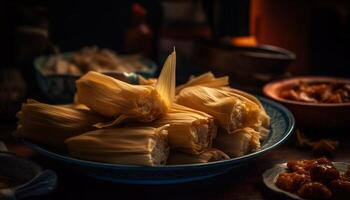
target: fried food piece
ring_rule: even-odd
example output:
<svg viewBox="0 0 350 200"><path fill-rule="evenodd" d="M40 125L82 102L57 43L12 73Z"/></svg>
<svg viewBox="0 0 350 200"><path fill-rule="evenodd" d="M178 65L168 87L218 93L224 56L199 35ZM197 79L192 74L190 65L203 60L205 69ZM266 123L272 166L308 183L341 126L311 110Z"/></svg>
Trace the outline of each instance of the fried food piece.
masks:
<svg viewBox="0 0 350 200"><path fill-rule="evenodd" d="M330 187L333 193L333 198L338 200L343 200L348 199L348 197L350 194L350 181L345 179L336 179L331 182Z"/></svg>
<svg viewBox="0 0 350 200"><path fill-rule="evenodd" d="M338 179L340 178L340 174L338 170L332 165L326 164L314 164L310 169L310 175L312 180L315 181L321 182L325 184L327 184L331 182L333 180Z"/></svg>
<svg viewBox="0 0 350 200"><path fill-rule="evenodd" d="M297 192L298 195L303 198L308 199L314 199L312 200L321 199L330 199L332 195L332 194L331 190L321 183L317 182L310 182L302 185L300 189Z"/></svg>
<svg viewBox="0 0 350 200"><path fill-rule="evenodd" d="M317 161L313 160L299 160L295 161L291 161L287 163L287 167L293 172L295 172L301 174L309 174L309 170L312 166L313 165L317 163Z"/></svg>
<svg viewBox="0 0 350 200"><path fill-rule="evenodd" d="M309 176L305 174L299 174L295 172L291 173L283 173L279 174L278 178L275 184L279 188L289 192L294 192L298 191L299 188L306 183L310 182L311 181L310 176Z"/></svg>

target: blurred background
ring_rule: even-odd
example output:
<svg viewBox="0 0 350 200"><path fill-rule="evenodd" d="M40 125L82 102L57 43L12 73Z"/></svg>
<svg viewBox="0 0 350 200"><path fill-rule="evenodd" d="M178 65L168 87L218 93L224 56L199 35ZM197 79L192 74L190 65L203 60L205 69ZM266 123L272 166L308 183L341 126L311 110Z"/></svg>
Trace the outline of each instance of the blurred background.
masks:
<svg viewBox="0 0 350 200"><path fill-rule="evenodd" d="M68 1L21 0L8 1L0 1L0 115L3 120L14 120L16 113L25 99L30 98L52 103L68 103L73 100L74 90L74 81L86 71L93 70L106 72L130 81L133 74L140 74L147 78L156 77L161 69L164 60L175 45L177 53L177 82L182 83L188 80L189 76L211 71L216 75L230 75L230 85L259 95L263 85L274 80L297 75L324 75L340 77L350 77L350 52L347 48L350 44L350 2L345 0L228 0L169 0L109 1L105 0L93 1L72 0Z"/></svg>

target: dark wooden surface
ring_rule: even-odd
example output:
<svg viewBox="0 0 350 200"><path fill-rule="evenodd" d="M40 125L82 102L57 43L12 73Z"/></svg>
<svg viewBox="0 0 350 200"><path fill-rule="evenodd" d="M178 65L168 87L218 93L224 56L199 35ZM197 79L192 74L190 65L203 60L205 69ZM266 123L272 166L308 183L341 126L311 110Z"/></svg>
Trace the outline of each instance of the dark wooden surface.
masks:
<svg viewBox="0 0 350 200"><path fill-rule="evenodd" d="M302 159L313 158L310 150L300 149L296 147L293 140L293 136L284 144L258 158L246 165L232 170L228 173L217 177L201 181L186 184L172 185L149 186L120 184L112 184L85 177L72 172L68 169L62 167L56 163L51 162L40 156L23 145L15 141L8 136L15 128L14 124L0 125L0 137L5 140L10 150L14 151L19 155L24 156L40 164L45 168L55 170L58 175L58 187L52 194L39 197L30 198L28 199L51 200L72 200L81 199L85 200L108 199L201 199L208 199L212 200L219 199L286 199L285 197L277 195L265 187L262 182L262 173L276 164L296 159ZM345 134L336 137L340 142L340 146L332 160L337 161L350 162L350 138Z"/></svg>

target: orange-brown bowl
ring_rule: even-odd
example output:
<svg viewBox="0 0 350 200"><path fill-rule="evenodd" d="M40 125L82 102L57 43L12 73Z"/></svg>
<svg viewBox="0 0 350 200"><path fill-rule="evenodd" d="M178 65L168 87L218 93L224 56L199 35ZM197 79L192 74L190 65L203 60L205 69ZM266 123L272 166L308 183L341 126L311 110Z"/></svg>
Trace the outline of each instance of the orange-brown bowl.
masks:
<svg viewBox="0 0 350 200"><path fill-rule="evenodd" d="M280 96L281 92L284 90L290 89L295 86L301 82L312 83L322 82L323 83L345 83L350 84L350 80L341 78L330 77L312 76L304 76L300 77L297 77L274 81L265 85L263 89L263 93L268 97L286 106L293 114L296 120L297 127L302 128L313 130L323 131L337 131L341 132L348 131L350 132L350 103L309 103L285 99Z"/></svg>

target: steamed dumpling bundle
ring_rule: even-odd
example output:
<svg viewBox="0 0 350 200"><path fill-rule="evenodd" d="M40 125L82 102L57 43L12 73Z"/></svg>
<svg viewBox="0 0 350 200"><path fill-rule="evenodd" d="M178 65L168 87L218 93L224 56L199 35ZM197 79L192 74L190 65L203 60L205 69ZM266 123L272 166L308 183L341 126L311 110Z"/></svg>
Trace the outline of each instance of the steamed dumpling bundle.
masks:
<svg viewBox="0 0 350 200"><path fill-rule="evenodd" d="M155 120L168 111L171 106L175 93L175 77L176 57L175 50L167 59L164 65L163 69L155 87L150 85L133 85L96 72L90 72L82 77L76 82L77 90L76 98L78 103L84 104L93 110L104 116L114 118L113 122L109 124L97 124L100 128L117 124L128 118L143 122L149 122Z"/></svg>
<svg viewBox="0 0 350 200"><path fill-rule="evenodd" d="M171 165L188 164L201 163L205 163L229 159L229 156L227 155L223 152L219 150L214 148L210 148L205 150L201 153L197 155L183 153L181 152L171 151L168 159L167 164Z"/></svg>
<svg viewBox="0 0 350 200"><path fill-rule="evenodd" d="M260 129L263 124L263 120L262 113L264 113L263 108L258 104L243 96L233 92L225 89L212 88L208 87L200 86L194 86L192 87L187 87L181 90L179 94L176 97L176 103L204 112L214 117L217 124L224 129L229 133L233 133L235 130L247 127L250 127L260 132ZM267 119L269 117L266 115Z"/></svg>
<svg viewBox="0 0 350 200"><path fill-rule="evenodd" d="M237 157L245 155L250 152L254 151L260 148L260 133L251 128L242 128L244 129L239 129L230 134L228 134L224 132L219 133L215 139L214 142L214 147L215 147L221 150L231 157Z"/></svg>
<svg viewBox="0 0 350 200"><path fill-rule="evenodd" d="M193 154L197 154L201 153L204 149L210 147L213 139L216 135L216 127L214 123L213 117L203 112L199 111L176 104L174 104L171 108L168 113L167 113L159 119L150 124L155 127L162 126L166 124L170 125L168 129L168 138L170 147L177 150Z"/></svg>
<svg viewBox="0 0 350 200"><path fill-rule="evenodd" d="M77 158L94 161L117 164L138 165L151 166L160 165L164 165L168 157L169 151L167 140L167 125L159 128L147 127L134 127L122 128L104 129L88 132L84 134L67 139L65 142L71 155Z"/></svg>
<svg viewBox="0 0 350 200"><path fill-rule="evenodd" d="M21 111L16 114L19 120L16 134L20 137L26 138L58 149L64 149L64 140L70 137L89 131L96 129L93 125L104 120L103 118L83 105L51 105L42 103L32 100L28 100L27 103L23 103L22 106Z"/></svg>

